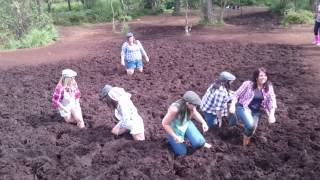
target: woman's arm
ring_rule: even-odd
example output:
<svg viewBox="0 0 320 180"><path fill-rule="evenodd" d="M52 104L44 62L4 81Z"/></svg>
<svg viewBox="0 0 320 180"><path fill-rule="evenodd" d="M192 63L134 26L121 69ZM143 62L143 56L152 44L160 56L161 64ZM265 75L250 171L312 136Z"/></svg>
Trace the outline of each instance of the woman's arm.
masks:
<svg viewBox="0 0 320 180"><path fill-rule="evenodd" d="M148 58L147 54L139 40L137 40L137 43L140 48L140 50L146 61L149 62L149 56Z"/></svg>
<svg viewBox="0 0 320 180"><path fill-rule="evenodd" d="M195 108L191 114L191 118L192 118L201 123L202 124L203 132L209 131L207 130L209 129L207 124L206 122L199 112L198 112Z"/></svg>
<svg viewBox="0 0 320 180"><path fill-rule="evenodd" d="M121 50L121 65L123 65L124 67L125 63L125 54L127 46L127 45L126 41L125 43L123 43Z"/></svg>
<svg viewBox="0 0 320 180"><path fill-rule="evenodd" d="M168 134L174 138L177 143L182 143L184 140L180 137L176 135L176 134L171 127L170 124L174 119L175 118L177 113L178 113L178 108L172 106L170 107L169 108L167 114L165 116L162 121L162 125L165 130Z"/></svg>

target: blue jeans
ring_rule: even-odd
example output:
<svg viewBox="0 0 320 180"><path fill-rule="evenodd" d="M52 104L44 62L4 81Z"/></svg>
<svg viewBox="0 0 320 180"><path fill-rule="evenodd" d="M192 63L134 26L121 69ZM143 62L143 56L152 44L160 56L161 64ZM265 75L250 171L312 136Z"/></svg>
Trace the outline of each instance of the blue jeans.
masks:
<svg viewBox="0 0 320 180"><path fill-rule="evenodd" d="M244 125L245 130L244 133L247 136L252 136L254 132L254 129L257 127L260 115L260 113L256 112L252 112L250 109L246 108L239 104L237 104L236 107L236 114L240 121L242 121Z"/></svg>
<svg viewBox="0 0 320 180"><path fill-rule="evenodd" d="M215 114L204 112L204 116L207 123L210 129L211 127L212 129L212 127L217 125L218 124L217 117ZM236 123L236 116L234 115L229 115L228 118L229 125L235 125Z"/></svg>
<svg viewBox="0 0 320 180"><path fill-rule="evenodd" d="M142 60L135 60L133 61L126 61L126 69L139 69L143 67L143 64Z"/></svg>
<svg viewBox="0 0 320 180"><path fill-rule="evenodd" d="M194 149L201 147L205 144L205 139L196 127L192 121L190 121L188 125L188 127L186 131L185 136L184 138L188 140L191 144ZM187 154L187 148L186 144L182 143L177 143L171 135L167 135L167 138L170 145L175 154L179 156L182 156Z"/></svg>

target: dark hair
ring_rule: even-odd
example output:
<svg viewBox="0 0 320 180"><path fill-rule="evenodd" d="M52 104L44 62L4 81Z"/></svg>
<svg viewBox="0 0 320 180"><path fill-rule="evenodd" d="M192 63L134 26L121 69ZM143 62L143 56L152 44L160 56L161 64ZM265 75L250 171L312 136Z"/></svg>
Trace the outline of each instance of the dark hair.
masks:
<svg viewBox="0 0 320 180"><path fill-rule="evenodd" d="M253 72L253 75L251 80L253 83L253 90L257 89L258 85L257 86L257 82L260 72L261 72L265 73L267 77L267 81L264 83L263 88L267 93L269 89L269 85L271 85L271 81L269 79L269 75L266 69L267 68L261 67L257 69Z"/></svg>
<svg viewBox="0 0 320 180"><path fill-rule="evenodd" d="M179 119L181 123L182 123L182 121L187 117L185 116L189 117L191 113L189 109L187 107L187 101L183 100L185 99L181 99L178 101L179 105L179 110L177 118Z"/></svg>
<svg viewBox="0 0 320 180"><path fill-rule="evenodd" d="M106 96L102 99L102 100L107 103L107 104L110 108L114 108L115 109L116 108L118 103L116 103L118 102L109 97L109 95L108 95Z"/></svg>
<svg viewBox="0 0 320 180"><path fill-rule="evenodd" d="M217 80L213 83L211 88L210 91L212 92L222 86L226 88L227 90L231 90L230 89L231 84L229 83L232 81L219 80L219 79Z"/></svg>

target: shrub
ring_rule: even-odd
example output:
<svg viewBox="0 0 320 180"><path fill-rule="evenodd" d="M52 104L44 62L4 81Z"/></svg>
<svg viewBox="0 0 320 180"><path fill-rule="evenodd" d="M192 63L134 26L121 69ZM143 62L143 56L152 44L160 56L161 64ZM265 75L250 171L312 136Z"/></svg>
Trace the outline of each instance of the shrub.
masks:
<svg viewBox="0 0 320 180"><path fill-rule="evenodd" d="M282 23L286 26L290 25L291 24L312 24L314 22L313 13L309 11L305 10L301 10L293 11L295 10L290 10L286 12L283 18Z"/></svg>

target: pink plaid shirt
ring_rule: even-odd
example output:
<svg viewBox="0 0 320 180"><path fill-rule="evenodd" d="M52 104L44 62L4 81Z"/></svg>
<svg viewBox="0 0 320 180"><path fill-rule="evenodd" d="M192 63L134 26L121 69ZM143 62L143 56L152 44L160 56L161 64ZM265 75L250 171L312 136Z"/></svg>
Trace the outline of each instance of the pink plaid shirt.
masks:
<svg viewBox="0 0 320 180"><path fill-rule="evenodd" d="M54 93L53 92L52 103L54 108L58 108L59 107L58 102L62 103L61 102L63 98L63 95L64 91L73 91L75 95L75 98L78 99L81 97L81 92L79 90L77 84L75 88L65 87L64 88L60 82L56 87Z"/></svg>
<svg viewBox="0 0 320 180"><path fill-rule="evenodd" d="M238 99L238 103L242 104L245 108L248 108L249 105L252 100L253 100L254 96L253 82L251 81L246 81L242 83L242 84L235 93L235 97ZM270 83L268 92L266 92L264 88L262 91L263 95L264 98L262 102L262 107L268 112L270 112L272 108L273 109L277 108L276 102L276 98L273 87Z"/></svg>

